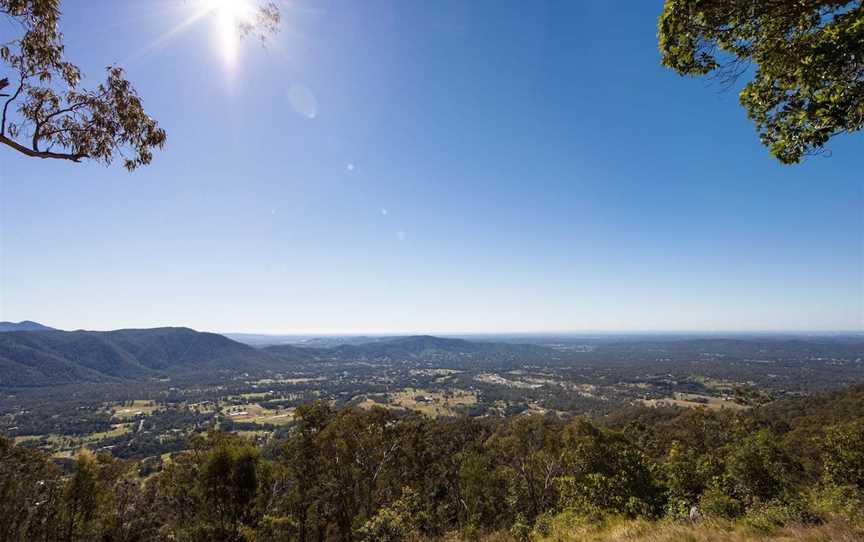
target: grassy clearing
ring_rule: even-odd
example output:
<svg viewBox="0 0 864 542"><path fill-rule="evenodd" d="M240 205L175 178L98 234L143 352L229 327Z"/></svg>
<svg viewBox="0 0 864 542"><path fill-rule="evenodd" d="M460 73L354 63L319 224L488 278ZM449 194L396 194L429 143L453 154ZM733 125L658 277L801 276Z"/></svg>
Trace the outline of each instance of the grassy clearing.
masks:
<svg viewBox="0 0 864 542"><path fill-rule="evenodd" d="M294 412L294 408L275 410L270 410L254 402L254 404L236 405L226 408L224 412L227 417L236 422L264 424L281 425L289 423L293 420Z"/></svg>
<svg viewBox="0 0 864 542"><path fill-rule="evenodd" d="M458 389L449 390L445 392L432 391L424 389L407 388L400 391L371 397L367 396L355 406L362 408L371 408L375 406L392 409L416 411L431 417L448 416L459 416L458 408L477 404L477 397L475 392Z"/></svg>
<svg viewBox="0 0 864 542"><path fill-rule="evenodd" d="M454 389L447 392L437 392L421 389L408 388L388 395L389 402L395 406L408 410L417 411L432 417L447 416L454 416L458 414L457 408L477 404L477 397L475 393L464 390Z"/></svg>
<svg viewBox="0 0 864 542"><path fill-rule="evenodd" d="M121 423L117 424L113 424L111 429L107 431L92 433L85 436L83 440L90 442L97 442L103 439L120 436L129 433L131 430L131 423Z"/></svg>
<svg viewBox="0 0 864 542"><path fill-rule="evenodd" d="M687 408L694 408L703 407L714 410L722 410L726 409L735 410L746 410L749 406L738 404L731 400L726 400L720 397L697 394L681 393L676 393L671 397L656 399L644 399L640 401L647 406L651 407L672 405Z"/></svg>
<svg viewBox="0 0 864 542"><path fill-rule="evenodd" d="M18 436L14 437L15 444L44 441L45 445L40 445L40 448L52 451L52 457L59 458L66 458L74 456L74 452L87 444L95 444L105 439L122 435L128 433L132 430L132 423L118 423L112 425L111 429L101 432L96 432L80 436L51 434Z"/></svg>
<svg viewBox="0 0 864 542"><path fill-rule="evenodd" d="M108 411L112 414L113 417L120 419L130 419L141 415L148 416L160 409L160 408L155 401L147 400L134 400L131 405L112 405L108 407Z"/></svg>
<svg viewBox="0 0 864 542"><path fill-rule="evenodd" d="M14 436L14 444L21 444L29 441L33 441L48 437L50 435L25 435L21 436Z"/></svg>

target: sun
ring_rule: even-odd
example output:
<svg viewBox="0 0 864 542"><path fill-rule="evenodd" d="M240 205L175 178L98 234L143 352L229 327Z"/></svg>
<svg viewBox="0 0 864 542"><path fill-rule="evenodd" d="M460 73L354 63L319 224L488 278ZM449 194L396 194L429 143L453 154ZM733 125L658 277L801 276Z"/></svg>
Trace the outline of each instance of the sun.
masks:
<svg viewBox="0 0 864 542"><path fill-rule="evenodd" d="M217 45L226 64L230 67L234 66L237 62L240 39L241 25L251 22L254 17L254 7L246 0L205 0L205 10L214 16L214 35Z"/></svg>
<svg viewBox="0 0 864 542"><path fill-rule="evenodd" d="M241 38L246 34L251 33L264 39L265 35L275 32L278 27L280 18L278 9L275 4L276 0L261 7L261 0L190 0L183 4L183 17L180 22L159 36L142 51L137 54L144 54L148 51L156 48L200 23L206 21L210 22L213 46L219 53L228 71L232 71L238 60Z"/></svg>

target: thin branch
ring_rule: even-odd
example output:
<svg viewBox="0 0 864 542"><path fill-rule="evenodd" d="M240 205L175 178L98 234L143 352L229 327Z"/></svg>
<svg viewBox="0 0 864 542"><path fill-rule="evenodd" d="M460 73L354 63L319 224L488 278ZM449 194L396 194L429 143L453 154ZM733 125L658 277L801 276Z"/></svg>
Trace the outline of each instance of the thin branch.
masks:
<svg viewBox="0 0 864 542"><path fill-rule="evenodd" d="M44 117L44 118L35 125L32 141L32 148L38 152L38 141L43 138L40 136L40 130L49 120L59 115L66 113L73 112L78 108L88 104L88 102L79 102L70 106L53 112ZM41 101L40 103L39 109L41 109Z"/></svg>
<svg viewBox="0 0 864 542"><path fill-rule="evenodd" d="M10 103L16 99L19 95L23 88L24 82L24 77L22 72L19 85L16 91L4 104L2 115L2 121L0 121L0 136L5 136L5 132L7 115L7 110Z"/></svg>
<svg viewBox="0 0 864 542"><path fill-rule="evenodd" d="M78 132L85 132L92 127L92 123L84 126L71 127L67 128L60 128L46 131L42 132L40 139L46 139L51 136L61 133Z"/></svg>

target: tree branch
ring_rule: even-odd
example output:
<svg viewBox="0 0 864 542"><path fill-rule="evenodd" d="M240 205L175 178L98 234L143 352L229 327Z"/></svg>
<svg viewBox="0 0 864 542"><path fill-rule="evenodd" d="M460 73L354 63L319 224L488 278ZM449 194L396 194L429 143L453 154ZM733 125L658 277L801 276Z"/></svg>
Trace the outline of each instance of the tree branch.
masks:
<svg viewBox="0 0 864 542"><path fill-rule="evenodd" d="M5 136L5 132L7 115L7 110L10 103L16 99L19 95L23 88L24 79L22 74L19 85L16 91L4 104L2 114L2 121L0 121L0 135Z"/></svg>
<svg viewBox="0 0 864 542"><path fill-rule="evenodd" d="M70 153L58 153L34 150L19 143L0 133L0 143L4 144L28 156L33 157L47 159L58 159L69 160L75 162L79 162L83 159L88 157L88 155L83 153L78 153L74 154Z"/></svg>

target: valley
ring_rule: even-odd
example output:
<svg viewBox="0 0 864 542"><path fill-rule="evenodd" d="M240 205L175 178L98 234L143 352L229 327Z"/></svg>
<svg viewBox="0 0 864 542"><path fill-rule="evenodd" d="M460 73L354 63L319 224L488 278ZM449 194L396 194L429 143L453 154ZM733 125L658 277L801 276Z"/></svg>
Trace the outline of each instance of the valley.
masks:
<svg viewBox="0 0 864 542"><path fill-rule="evenodd" d="M26 446L40 448L62 463L84 447L120 458L156 461L186 448L189 439L212 428L236 433L262 443L287 436L297 407L319 400L337 409L353 406L364 408L382 407L399 416L415 412L432 418L505 417L534 414L549 415L565 419L583 415L603 420L623 411L691 409L742 411L782 399L811 395L864 381L864 338L857 336L748 336L726 337L658 336L557 337L511 338L472 340L426 336L377 337L366 340L316 341L314 347L288 344L250 346L219 335L178 328L102 332L20 331L0 333L0 432Z"/></svg>

